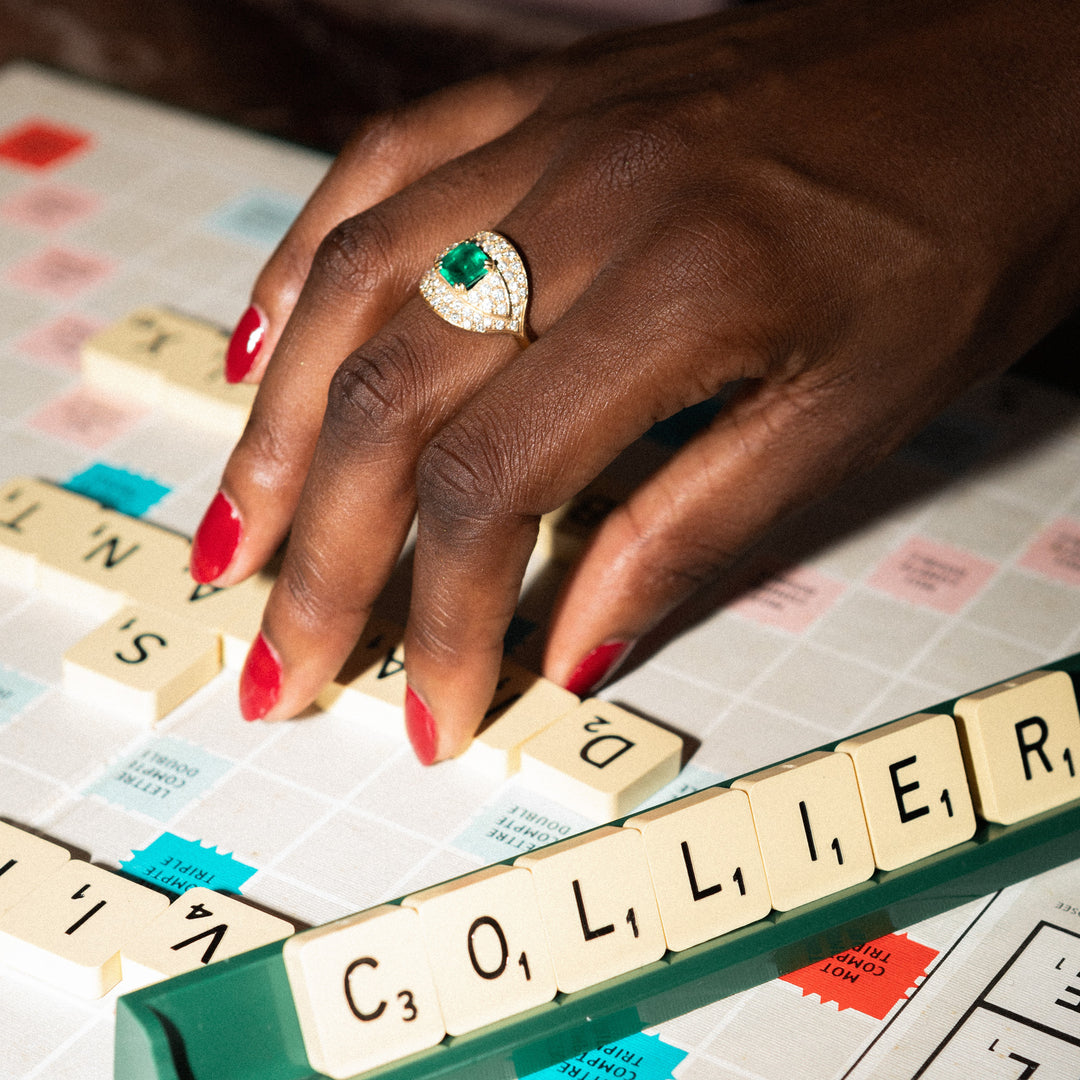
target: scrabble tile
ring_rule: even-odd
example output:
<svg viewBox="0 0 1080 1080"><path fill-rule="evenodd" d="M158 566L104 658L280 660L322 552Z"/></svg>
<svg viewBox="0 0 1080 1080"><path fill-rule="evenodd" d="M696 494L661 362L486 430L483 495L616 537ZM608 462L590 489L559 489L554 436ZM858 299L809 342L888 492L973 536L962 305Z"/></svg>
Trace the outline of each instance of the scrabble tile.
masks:
<svg viewBox="0 0 1080 1080"><path fill-rule="evenodd" d="M141 579L132 595L136 601L156 607L201 626L222 637L223 661L226 668L237 671L241 670L251 645L260 630L263 612L275 579L273 573L262 571L229 588L193 582L188 567L189 548L184 550L182 557L175 559L169 572L153 579Z"/></svg>
<svg viewBox="0 0 1080 1080"><path fill-rule="evenodd" d="M147 307L139 309L87 338L81 346L81 370L86 383L104 392L134 399L151 406L160 406L164 397L165 377L161 358L184 337L182 326L172 314L164 310Z"/></svg>
<svg viewBox="0 0 1080 1080"><path fill-rule="evenodd" d="M284 938L294 931L293 925L238 899L198 886L183 893L164 911L123 944L121 955L124 993L158 981L175 976Z"/></svg>
<svg viewBox="0 0 1080 1080"><path fill-rule="evenodd" d="M219 636L191 622L159 610L128 605L68 650L63 657L63 686L68 693L95 701L98 705L152 725L215 676L221 668L221 644Z"/></svg>
<svg viewBox="0 0 1080 1080"><path fill-rule="evenodd" d="M773 905L777 910L786 911L868 879L874 872L873 856L852 761L846 754L817 751L737 780L730 786L748 792Z"/></svg>
<svg viewBox="0 0 1080 1080"><path fill-rule="evenodd" d="M85 381L100 390L135 398L145 404L161 407L189 421L218 428L237 438L241 434L257 389L251 385L229 385L224 378L224 356L229 334L214 325L163 308L143 307L102 330L82 344L82 368Z"/></svg>
<svg viewBox="0 0 1080 1080"><path fill-rule="evenodd" d="M121 978L120 950L125 940L168 907L168 897L106 870L78 860L70 860L0 917L0 962L46 981L53 985L86 998L97 998L108 992Z"/></svg>
<svg viewBox="0 0 1080 1080"><path fill-rule="evenodd" d="M1080 719L1070 677L1063 672L1041 672L1035 671L963 697L954 706L965 758L974 781L975 812L987 820L1007 825L1080 797Z"/></svg>
<svg viewBox="0 0 1080 1080"><path fill-rule="evenodd" d="M339 674L318 696L317 703L323 709L360 721L382 714L395 722L402 721L406 682L403 645L404 629L378 617L373 617L365 628L363 635Z"/></svg>
<svg viewBox="0 0 1080 1080"><path fill-rule="evenodd" d="M773 908L748 797L743 791L714 787L632 817L623 825L642 834L668 949L681 951L764 917Z"/></svg>
<svg viewBox="0 0 1080 1080"><path fill-rule="evenodd" d="M48 483L22 476L12 480L0 487L0 581L27 589L33 589L37 583L38 551L48 546L53 537L84 528L90 529L102 510L98 504Z"/></svg>
<svg viewBox="0 0 1080 1080"><path fill-rule="evenodd" d="M576 695L530 672L512 660L504 660L495 694L480 729L461 759L473 763L487 774L505 778L520 770L520 748L529 739L578 706L580 702Z"/></svg>
<svg viewBox="0 0 1080 1080"><path fill-rule="evenodd" d="M656 961L667 951L641 833L633 829L605 826L520 856L513 865L527 868L533 875L559 990L568 994Z"/></svg>
<svg viewBox="0 0 1080 1080"><path fill-rule="evenodd" d="M608 820L628 813L679 773L683 744L678 736L601 699L589 699L521 746L521 775L527 784L595 820Z"/></svg>
<svg viewBox="0 0 1080 1080"><path fill-rule="evenodd" d="M9 909L69 860L69 852L60 846L0 820L0 915Z"/></svg>
<svg viewBox="0 0 1080 1080"><path fill-rule="evenodd" d="M284 943L283 958L309 1062L315 1069L337 1080L437 1044L446 1034L416 912L411 908L383 905L293 936Z"/></svg>
<svg viewBox="0 0 1080 1080"><path fill-rule="evenodd" d="M541 517L535 551L544 559L564 563L572 563L580 556L588 542L618 501L607 478L603 477L595 481L565 504Z"/></svg>
<svg viewBox="0 0 1080 1080"><path fill-rule="evenodd" d="M38 590L56 601L77 606L106 618L118 611L127 599L136 597L147 587L146 582L156 582L186 557L187 543L182 537L148 523L109 510L100 510L96 517L87 522L80 521L71 530L51 534L39 550Z"/></svg>
<svg viewBox="0 0 1080 1080"><path fill-rule="evenodd" d="M418 912L447 1032L456 1036L554 999L557 988L532 876L526 869L497 865L406 897L402 903Z"/></svg>
<svg viewBox="0 0 1080 1080"><path fill-rule="evenodd" d="M920 713L842 741L835 749L848 755L853 761L876 865L883 870L895 869L967 840L973 835L976 826L971 796L954 720L949 715Z"/></svg>

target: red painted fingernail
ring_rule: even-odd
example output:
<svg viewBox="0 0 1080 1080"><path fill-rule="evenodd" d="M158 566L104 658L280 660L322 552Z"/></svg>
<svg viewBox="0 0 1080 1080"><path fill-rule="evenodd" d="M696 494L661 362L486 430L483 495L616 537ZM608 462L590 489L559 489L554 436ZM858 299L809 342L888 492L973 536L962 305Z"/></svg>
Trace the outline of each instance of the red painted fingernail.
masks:
<svg viewBox="0 0 1080 1080"><path fill-rule="evenodd" d="M603 644L593 649L579 664L565 684L565 688L580 697L585 697L603 681L614 669L617 663L625 654L632 642L627 641L615 641Z"/></svg>
<svg viewBox="0 0 1080 1080"><path fill-rule="evenodd" d="M267 325L266 317L258 307L251 305L245 312L239 321L228 345L225 361L225 378L228 383L238 383L246 377L260 352L263 342Z"/></svg>
<svg viewBox="0 0 1080 1080"><path fill-rule="evenodd" d="M252 721L262 719L274 706L280 697L282 673L280 661L261 633L254 641L246 659L240 680L239 695L241 712L245 720Z"/></svg>
<svg viewBox="0 0 1080 1080"><path fill-rule="evenodd" d="M407 734L416 756L422 765L429 766L435 762L437 739L437 733L433 716L429 708L411 688L407 686L405 704L405 718Z"/></svg>
<svg viewBox="0 0 1080 1080"><path fill-rule="evenodd" d="M227 569L234 556L241 537L241 524L239 515L229 499L220 490L210 504L194 536L190 556L190 572L195 581L204 584L214 581Z"/></svg>

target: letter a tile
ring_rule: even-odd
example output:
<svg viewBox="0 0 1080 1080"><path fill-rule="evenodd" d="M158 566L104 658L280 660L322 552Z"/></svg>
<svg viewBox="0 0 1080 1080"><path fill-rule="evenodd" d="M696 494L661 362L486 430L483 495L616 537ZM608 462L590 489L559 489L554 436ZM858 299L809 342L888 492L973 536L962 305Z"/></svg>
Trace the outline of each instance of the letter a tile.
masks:
<svg viewBox="0 0 1080 1080"><path fill-rule="evenodd" d="M418 911L448 1034L459 1035L554 999L557 989L532 875L526 869L497 865L406 897L401 903Z"/></svg>
<svg viewBox="0 0 1080 1080"><path fill-rule="evenodd" d="M307 1055L312 1067L336 1080L345 1080L355 1074L437 1044L446 1034L416 910L386 904L294 936L285 941L283 957Z"/></svg>
<svg viewBox="0 0 1080 1080"><path fill-rule="evenodd" d="M774 908L784 912L869 879L875 868L854 768L848 755L817 751L735 781L731 787L748 792Z"/></svg>
<svg viewBox="0 0 1080 1080"><path fill-rule="evenodd" d="M70 860L0 917L0 962L85 998L98 998L108 992L121 978L121 950L123 943L168 906L168 897L106 870L78 860Z"/></svg>
<svg viewBox="0 0 1080 1080"><path fill-rule="evenodd" d="M599 699L589 699L521 746L521 777L528 785L595 820L609 820L629 813L678 774L684 744L678 736L615 705Z"/></svg>
<svg viewBox="0 0 1080 1080"><path fill-rule="evenodd" d="M968 695L956 702L954 708L966 760L974 776L976 811L987 820L1007 825L1080 797L1080 719L1070 677L1062 671L1035 671Z"/></svg>
<svg viewBox="0 0 1080 1080"><path fill-rule="evenodd" d="M890 870L923 858L969 839L977 827L954 719L949 715L920 713L840 742L835 749L850 756L854 764L877 867Z"/></svg>

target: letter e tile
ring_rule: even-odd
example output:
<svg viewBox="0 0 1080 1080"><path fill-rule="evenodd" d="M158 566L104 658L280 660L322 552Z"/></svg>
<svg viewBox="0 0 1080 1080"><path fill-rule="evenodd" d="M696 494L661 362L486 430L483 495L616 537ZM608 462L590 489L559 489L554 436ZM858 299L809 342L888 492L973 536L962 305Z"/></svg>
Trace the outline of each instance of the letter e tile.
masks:
<svg viewBox="0 0 1080 1080"><path fill-rule="evenodd" d="M852 757L877 867L890 871L967 840L974 834L976 823L955 723L951 715L919 713L842 741L835 749Z"/></svg>

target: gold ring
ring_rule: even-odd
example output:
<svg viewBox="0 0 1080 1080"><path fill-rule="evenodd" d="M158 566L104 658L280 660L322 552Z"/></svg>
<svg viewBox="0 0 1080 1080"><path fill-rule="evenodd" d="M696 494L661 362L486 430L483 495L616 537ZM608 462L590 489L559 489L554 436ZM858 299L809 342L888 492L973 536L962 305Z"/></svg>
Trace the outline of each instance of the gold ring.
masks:
<svg viewBox="0 0 1080 1080"><path fill-rule="evenodd" d="M533 340L525 324L529 290L527 275L520 254L506 238L496 232L480 231L471 238L446 248L420 281L421 294L438 315L447 322L464 329L485 333L505 333L513 336L523 348Z"/></svg>

